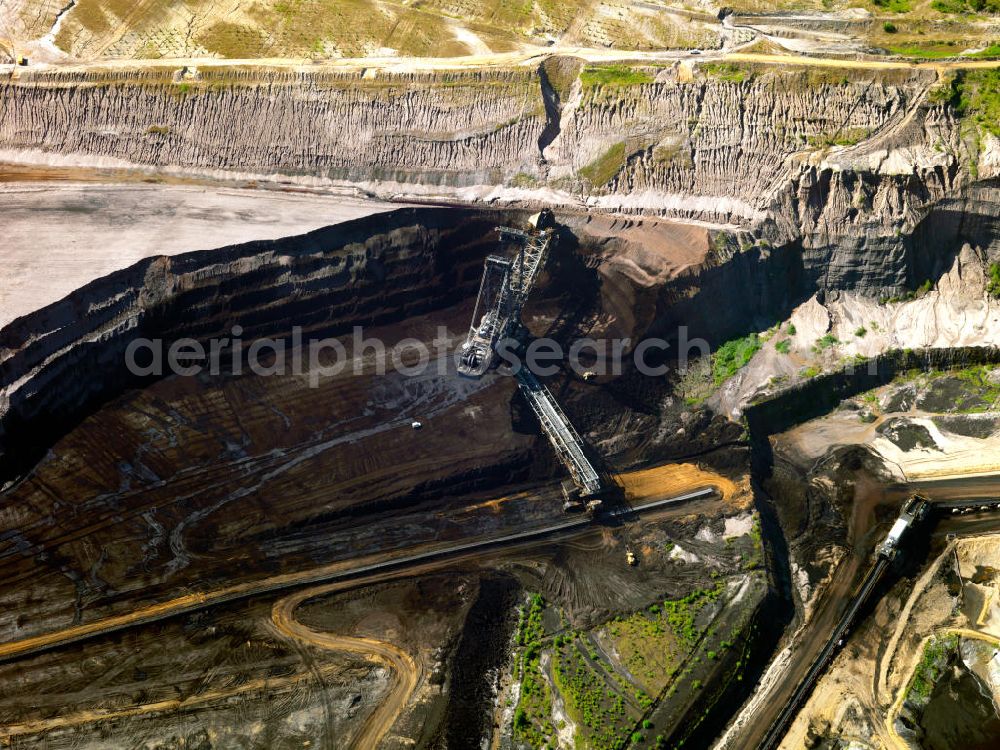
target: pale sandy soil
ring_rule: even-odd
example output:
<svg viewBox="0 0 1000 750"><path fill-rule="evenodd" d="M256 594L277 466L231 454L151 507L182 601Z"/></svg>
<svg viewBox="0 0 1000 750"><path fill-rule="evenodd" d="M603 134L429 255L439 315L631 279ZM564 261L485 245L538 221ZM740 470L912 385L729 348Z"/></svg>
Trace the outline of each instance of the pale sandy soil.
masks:
<svg viewBox="0 0 1000 750"><path fill-rule="evenodd" d="M16 318L58 300L88 282L153 255L172 255L254 240L271 239L304 233L315 229L398 207L392 204L343 196L300 195L280 192L169 185L120 185L14 183L0 184L3 206L3 239L0 243L0 328Z"/></svg>
<svg viewBox="0 0 1000 750"><path fill-rule="evenodd" d="M948 377L936 382L930 378L902 379L851 400L844 408L797 426L774 438L776 449L817 462L838 446L863 445L882 458L884 468L900 482L911 482L988 475L1000 472L1000 415L995 404L963 410L958 408L964 397L958 392L938 397L940 403L930 406L926 399L933 403L935 389L945 383L962 383ZM997 383L1000 373L993 369L986 377L989 383ZM949 413L930 411L943 405L949 405ZM977 392L987 386L967 386Z"/></svg>
<svg viewBox="0 0 1000 750"><path fill-rule="evenodd" d="M862 423L856 412L837 412L793 429L783 435L780 440L786 440L805 456L816 459L822 458L829 448L842 445L867 445L883 457L886 468L902 481L907 481L1000 472L1000 433L983 438L955 434L944 429L934 422L932 414L911 411L880 415L871 423ZM917 425L926 429L935 447L920 447L907 451L877 432L877 428L888 420L905 415L908 424ZM995 412L975 416L994 423L1000 418Z"/></svg>
<svg viewBox="0 0 1000 750"><path fill-rule="evenodd" d="M874 613L852 636L823 677L781 744L782 749L805 747L808 729L845 741L864 742L856 747L908 748L891 725L928 637L936 633L955 632L963 637L995 643L1000 631L1000 609L997 605L997 579L981 584L971 582L979 567L995 567L1000 557L1000 535L985 535L954 541L918 577L904 602L891 598L881 602ZM958 572L962 581L962 593L957 597L951 596L940 574L941 570L949 568Z"/></svg>

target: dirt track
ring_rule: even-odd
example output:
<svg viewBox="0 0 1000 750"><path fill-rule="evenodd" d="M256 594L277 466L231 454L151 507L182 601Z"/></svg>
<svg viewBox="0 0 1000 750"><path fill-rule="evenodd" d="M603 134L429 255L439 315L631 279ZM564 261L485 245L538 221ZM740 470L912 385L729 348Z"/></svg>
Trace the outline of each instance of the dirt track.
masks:
<svg viewBox="0 0 1000 750"><path fill-rule="evenodd" d="M693 55L689 52L617 50L555 45L542 52L523 51L437 58L409 57L384 57L344 58L316 63L309 60L278 58L236 59L200 58L184 58L145 60L111 60L89 63L42 64L33 66L32 70L57 70L63 72L176 69L190 67L274 68L315 71L319 70L364 71L407 72L538 66L546 59L557 56L577 57L589 63L625 63L670 64L681 61L723 61L782 66L798 66L869 70L926 70L985 69L1000 68L1000 60L942 60L919 62L903 59L885 59L863 60L844 58L738 52L709 53ZM21 70L11 65L0 66L0 72L7 72L16 77Z"/></svg>
<svg viewBox="0 0 1000 750"><path fill-rule="evenodd" d="M481 556L484 550L491 550L498 542L509 543L511 548L533 543L537 537L563 531L574 534L594 527L584 519L576 519L549 527L531 529L507 537L482 539L443 547L427 546L414 551L414 555L371 556L221 588L207 592L196 592L113 616L15 641L0 643L0 660L11 660L94 636L198 610L204 607L330 579L346 579L336 585L359 585L362 581L370 583L383 577L399 575L401 570L411 573L416 570ZM726 496L726 479L714 474L694 472L688 482L676 481L669 484L643 482L642 490L635 493L633 499L653 502L686 490L696 490L714 486ZM678 465L671 464L650 471L670 475ZM628 486L632 476L650 475L643 472L623 475L623 484ZM389 572L376 574L381 567L389 567ZM679 512L690 512L685 504ZM642 512L641 501L634 508ZM524 542L516 541L523 536Z"/></svg>
<svg viewBox="0 0 1000 750"><path fill-rule="evenodd" d="M346 636L313 630L294 619L297 608L310 599L337 591L366 586L404 576L419 575L467 561L518 551L538 543L534 536L501 549L491 545L447 555L436 555L383 569L357 568L354 576L344 564L279 576L253 583L232 586L209 592L197 592L124 614L14 642L0 644L0 659L9 660L90 637L187 613L238 598L264 594L287 586L317 583L323 576L341 579L297 591L275 602L271 611L271 622L278 634L315 648L359 655L385 664L392 673L389 695L362 724L351 746L374 749L390 730L402 710L406 707L422 677L422 667L412 655L395 645L371 638ZM120 709L88 710L44 720L0 727L0 743L17 737L103 721L155 713L170 713L213 703L254 690L282 690L310 677L305 673L282 678L258 680L233 688L214 690L186 699L158 701ZM739 487L720 476L686 464L672 464L623 475L622 481L641 512L643 505L654 506L682 490L700 489L713 484L728 504ZM554 535L563 543L599 531L601 539L584 547L602 546L607 533L583 519L571 519L575 525ZM651 516L689 514L702 505L685 503L673 508L668 504L647 512Z"/></svg>
<svg viewBox="0 0 1000 750"><path fill-rule="evenodd" d="M171 713L201 707L258 691L275 692L294 687L313 678L315 673L303 673L285 677L256 679L231 688L206 691L186 698L159 701L118 709L97 709L59 716L50 719L0 726L0 746L9 746L14 737L40 734L50 731L100 722L159 713ZM320 668L320 674L334 674L341 668L336 665Z"/></svg>
<svg viewBox="0 0 1000 750"><path fill-rule="evenodd" d="M389 695L366 720L352 740L351 747L361 750L374 750L391 728L397 717L408 702L420 679L422 671L418 663L406 652L392 644L369 638L341 636L312 630L296 620L294 614L299 605L309 599L342 589L351 584L338 583L308 589L291 595L276 602L272 611L272 622L279 632L290 638L318 648L357 654L383 662L390 668L393 676Z"/></svg>

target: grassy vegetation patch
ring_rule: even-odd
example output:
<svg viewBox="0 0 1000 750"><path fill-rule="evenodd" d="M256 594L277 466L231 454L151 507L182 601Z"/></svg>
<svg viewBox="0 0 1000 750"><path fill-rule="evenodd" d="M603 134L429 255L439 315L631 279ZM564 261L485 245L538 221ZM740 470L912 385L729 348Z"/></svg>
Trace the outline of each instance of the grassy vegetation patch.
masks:
<svg viewBox="0 0 1000 750"><path fill-rule="evenodd" d="M621 65L612 65L608 66L586 66L580 74L580 79L584 87L604 86L609 87L621 87L648 84L654 82L654 78L648 71Z"/></svg>
<svg viewBox="0 0 1000 750"><path fill-rule="evenodd" d="M848 146L855 145L869 137L872 132L867 128L847 128L832 134L820 134L808 136L807 142L813 147Z"/></svg>
<svg viewBox="0 0 1000 750"><path fill-rule="evenodd" d="M755 515L749 536L752 544L752 552L750 556L742 561L744 570L754 570L762 564L764 552L762 537L762 532L759 515Z"/></svg>
<svg viewBox="0 0 1000 750"><path fill-rule="evenodd" d="M888 46L889 51L893 54L905 57L923 59L942 59L959 56L963 49L954 41L946 41L944 42L922 43L913 43L904 45Z"/></svg>
<svg viewBox="0 0 1000 750"><path fill-rule="evenodd" d="M955 377L965 385L972 392L955 399L954 411L968 413L980 413L990 410L1000 397L1000 386L990 378L995 369L988 366L981 365L967 367L954 373Z"/></svg>
<svg viewBox="0 0 1000 750"><path fill-rule="evenodd" d="M761 347L762 343L758 334L754 332L744 337L729 341L719 347L712 357L712 373L714 384L720 385L748 363L753 356Z"/></svg>
<svg viewBox="0 0 1000 750"><path fill-rule="evenodd" d="M579 170L578 175L596 187L605 186L621 170L625 163L626 157L626 146L624 142L619 142L610 147L605 153L589 164Z"/></svg>
<svg viewBox="0 0 1000 750"><path fill-rule="evenodd" d="M559 57L552 57L542 62L542 67L549 82L560 98L564 100L568 97L574 83L580 75L581 69L581 63L577 58Z"/></svg>
<svg viewBox="0 0 1000 750"><path fill-rule="evenodd" d="M811 67L801 71L795 71L793 74L803 78L808 87L813 88L821 86L844 86L850 84L852 81L848 71L839 70L834 68Z"/></svg>
<svg viewBox="0 0 1000 750"><path fill-rule="evenodd" d="M635 612L630 616L616 618L608 625L608 630L622 663L648 693L656 695L668 684L688 650L671 628L660 606L656 604L652 610Z"/></svg>
<svg viewBox="0 0 1000 750"><path fill-rule="evenodd" d="M895 13L905 13L911 10L911 4L910 0L873 0L874 5L884 10Z"/></svg>
<svg viewBox="0 0 1000 750"><path fill-rule="evenodd" d="M914 290L909 290L902 294L880 297L881 304L890 304L911 301L922 297L929 293L933 288L933 283L930 279L926 279Z"/></svg>
<svg viewBox="0 0 1000 750"><path fill-rule="evenodd" d="M994 297L1000 298L1000 264L994 262L989 265L989 278L987 284L987 292Z"/></svg>
<svg viewBox="0 0 1000 750"><path fill-rule="evenodd" d="M509 184L514 187L519 188L533 188L539 185L538 179L532 175L524 172L519 172L511 178Z"/></svg>
<svg viewBox="0 0 1000 750"><path fill-rule="evenodd" d="M994 42L987 47L974 53L969 54L968 57L989 59L1000 58L1000 43Z"/></svg>
<svg viewBox="0 0 1000 750"><path fill-rule="evenodd" d="M971 14L986 13L995 14L1000 13L1000 0L935 0L931 3L931 7L938 12L948 14Z"/></svg>
<svg viewBox="0 0 1000 750"><path fill-rule="evenodd" d="M213 53L218 54L225 58L234 59L255 57L262 56L265 51L265 38L261 30L252 26L220 21L212 26L204 33L197 38L197 42Z"/></svg>
<svg viewBox="0 0 1000 750"><path fill-rule="evenodd" d="M649 747L666 746L652 738L656 720L648 714L658 700L669 700L677 692L702 689L701 679L693 679L696 669L702 679L737 641L741 628L725 624L725 636L718 632L721 603L728 586L724 578L713 574L712 584L682 597L658 602L641 611L621 615L603 625L598 633L573 630L561 614L559 627L553 618L559 610L548 605L539 594L531 595L519 612L513 678L520 688L513 718L513 739L516 747L555 748L566 738L557 737L565 729L558 706L576 727L571 746L593 750L633 747L637 732ZM760 556L759 526L750 531L755 558ZM742 661L734 665L738 675Z"/></svg>
<svg viewBox="0 0 1000 750"><path fill-rule="evenodd" d="M963 118L967 118L981 129L1000 139L1000 70L989 69L979 70L960 71L955 77L953 85L957 99L956 109Z"/></svg>
<svg viewBox="0 0 1000 750"><path fill-rule="evenodd" d="M655 162L665 166L675 166L681 169L691 169L694 165L690 145L682 140L672 140L657 144L653 149L652 155Z"/></svg>
<svg viewBox="0 0 1000 750"><path fill-rule="evenodd" d="M112 21L100 3L93 0L81 0L73 10L72 20L93 34L101 34L111 29ZM63 35L62 31L68 27L64 23L60 29L60 34L57 42L61 45Z"/></svg>
<svg viewBox="0 0 1000 750"><path fill-rule="evenodd" d="M560 640L556 648L554 679L560 694L564 699L568 713L578 726L575 742L577 747L586 747L595 750L609 750L620 747L637 720L617 686L611 684L596 664L597 656L586 649L584 640L578 635L572 635Z"/></svg>
<svg viewBox="0 0 1000 750"><path fill-rule="evenodd" d="M932 637L926 645L921 659L907 689L907 702L925 703L929 699L935 684L946 668L952 655L958 648L959 638L956 634L943 637Z"/></svg>
<svg viewBox="0 0 1000 750"><path fill-rule="evenodd" d="M675 635L689 646L693 647L702 633L695 623L698 614L705 606L719 598L724 589L724 584L720 581L715 587L695 590L681 599L665 601L663 607L664 616Z"/></svg>
<svg viewBox="0 0 1000 750"><path fill-rule="evenodd" d="M540 662L542 643L545 634L542 618L546 604L540 595L534 594L530 599L528 605L521 613L517 636L517 644L520 650L515 673L521 684L520 694L514 717L514 736L528 743L533 747L540 747L553 742L556 733L551 721L552 705L550 688L541 671Z"/></svg>
<svg viewBox="0 0 1000 750"><path fill-rule="evenodd" d="M733 63L706 63L701 66L701 70L707 75L711 77L725 82L736 83L741 83L749 78L749 74L747 70Z"/></svg>
<svg viewBox="0 0 1000 750"><path fill-rule="evenodd" d="M782 354L789 354L791 350L792 343L790 339L784 339L776 342L775 347L776 351Z"/></svg>

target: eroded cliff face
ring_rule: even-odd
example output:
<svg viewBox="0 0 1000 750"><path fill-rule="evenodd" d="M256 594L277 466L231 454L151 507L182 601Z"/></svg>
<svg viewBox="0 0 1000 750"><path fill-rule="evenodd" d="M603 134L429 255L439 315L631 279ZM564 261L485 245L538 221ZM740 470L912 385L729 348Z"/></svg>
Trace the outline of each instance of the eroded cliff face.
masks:
<svg viewBox="0 0 1000 750"><path fill-rule="evenodd" d="M890 295L918 282L924 266L941 265L909 236L935 212L942 216L959 204L988 223L997 212L998 146L988 134L975 147L951 105L928 92L942 88L928 71L844 71L723 64L661 68L593 68L574 58L551 58L535 69L413 73L208 68L200 72L153 69L142 73L110 70L83 73L25 72L0 86L0 156L34 160L71 160L146 165L189 172L238 173L354 185L381 195L530 203L705 221L745 233L720 256L749 247L796 247L805 277L818 288ZM968 221L949 222L968 234Z"/></svg>
<svg viewBox="0 0 1000 750"><path fill-rule="evenodd" d="M700 219L764 231L773 244L804 236L808 244L822 244L829 236L880 225L891 233L915 222L928 203L960 188L964 174L958 132L945 107L924 104L933 74L895 71L855 72L714 65L596 71L571 58L553 58L537 69L428 73L280 71L211 68L186 77L167 68L140 73L111 70L82 73L26 72L1 86L0 139L1 149L59 154L192 170L219 170L347 181L387 193L440 194L462 199L493 197L580 205L581 201L600 209ZM871 158L870 142L891 139L881 160Z"/></svg>
<svg viewBox="0 0 1000 750"><path fill-rule="evenodd" d="M922 93L920 78L870 79L822 75L799 71L707 67L694 73L671 69L658 72L650 83L621 87L575 83L573 105L565 111L562 135L547 151L552 175L562 178L588 176L588 167L620 143L624 156L622 166L605 184L593 185L587 194L596 206L632 208L749 226L764 220L771 198L787 189L792 156L810 151L840 133L875 133L903 115Z"/></svg>
<svg viewBox="0 0 1000 750"><path fill-rule="evenodd" d="M172 80L171 74L107 73L29 75L0 93L5 104L1 127L3 147L118 159L140 164L239 171L261 174L308 175L355 181L376 180L456 186L497 183L504 175L530 168L537 157L537 141L545 122L538 80L525 72L378 76L326 73L253 72L238 70L206 70L193 80Z"/></svg>

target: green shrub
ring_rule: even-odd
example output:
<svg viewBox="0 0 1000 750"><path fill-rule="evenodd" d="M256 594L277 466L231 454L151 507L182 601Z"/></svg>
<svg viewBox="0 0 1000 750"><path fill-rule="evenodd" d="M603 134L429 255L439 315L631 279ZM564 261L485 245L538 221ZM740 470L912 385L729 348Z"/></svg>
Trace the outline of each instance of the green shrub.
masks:
<svg viewBox="0 0 1000 750"><path fill-rule="evenodd" d="M886 33L893 34L897 32L897 28L895 24L891 22L887 21L883 23L883 29Z"/></svg>
<svg viewBox="0 0 1000 750"><path fill-rule="evenodd" d="M987 292L994 297L1000 297L1000 263L992 262L989 267L989 278L987 284Z"/></svg>
<svg viewBox="0 0 1000 750"><path fill-rule="evenodd" d="M779 353L784 354L789 354L791 350L791 339L784 339L775 343L775 348Z"/></svg>
<svg viewBox="0 0 1000 750"><path fill-rule="evenodd" d="M857 328L854 333L855 337L861 338L865 337L868 331L863 325Z"/></svg>
<svg viewBox="0 0 1000 750"><path fill-rule="evenodd" d="M729 341L718 348L712 358L712 364L713 380L716 385L720 385L748 363L753 356L762 346L759 336L755 331L747 336Z"/></svg>
<svg viewBox="0 0 1000 750"><path fill-rule="evenodd" d="M817 340L814 348L819 351L828 349L840 343L838 339L831 333L828 333Z"/></svg>
<svg viewBox="0 0 1000 750"><path fill-rule="evenodd" d="M905 13L911 10L911 5L910 0L873 0L874 4L879 7L894 13Z"/></svg>

